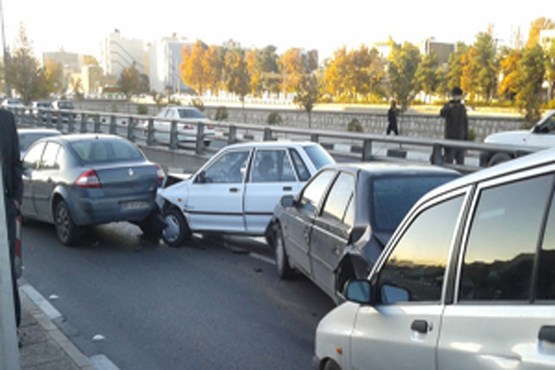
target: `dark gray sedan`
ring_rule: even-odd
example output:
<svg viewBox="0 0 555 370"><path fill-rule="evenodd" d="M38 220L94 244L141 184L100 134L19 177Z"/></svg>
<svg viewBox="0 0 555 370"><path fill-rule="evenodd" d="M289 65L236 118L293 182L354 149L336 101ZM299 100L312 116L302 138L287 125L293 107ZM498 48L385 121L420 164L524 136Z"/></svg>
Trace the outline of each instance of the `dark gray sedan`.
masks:
<svg viewBox="0 0 555 370"><path fill-rule="evenodd" d="M160 166L147 160L142 152L129 141L118 136L101 134L78 134L76 135L53 136L36 141L28 150L23 159L24 175L23 173L24 189L22 213L25 218L30 218L55 224L59 240L66 245L76 244L82 227L118 221L130 221L140 226L144 233L148 233L154 230L152 218L155 213L155 194L164 177L164 173Z"/></svg>
<svg viewBox="0 0 555 370"><path fill-rule="evenodd" d="M397 226L416 201L428 191L459 176L458 172L444 168L412 165L367 163L347 164L330 165L318 172L296 197L284 196L274 211L271 240L274 248L278 275L282 278L291 277L294 268L307 276L336 302L341 301L343 288L348 280L365 278Z"/></svg>

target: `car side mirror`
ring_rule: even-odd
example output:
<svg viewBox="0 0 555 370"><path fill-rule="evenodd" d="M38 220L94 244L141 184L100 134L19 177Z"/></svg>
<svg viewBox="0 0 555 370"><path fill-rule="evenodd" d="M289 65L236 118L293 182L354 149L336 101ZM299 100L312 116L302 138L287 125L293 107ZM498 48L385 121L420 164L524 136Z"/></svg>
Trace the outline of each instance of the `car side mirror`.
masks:
<svg viewBox="0 0 555 370"><path fill-rule="evenodd" d="M355 226L351 231L349 235L349 244L352 244L357 242L365 233L368 227L364 226Z"/></svg>
<svg viewBox="0 0 555 370"><path fill-rule="evenodd" d="M347 283L347 286L345 292L345 298L349 301L362 304L370 304L372 295L372 286L368 280L352 280Z"/></svg>
<svg viewBox="0 0 555 370"><path fill-rule="evenodd" d="M400 287L387 284L383 284L381 288L381 302L388 304L392 304L400 302L410 302L410 294L408 290Z"/></svg>
<svg viewBox="0 0 555 370"><path fill-rule="evenodd" d="M291 195L286 195L281 198L280 203L283 208L289 208L295 206L296 202L294 197Z"/></svg>

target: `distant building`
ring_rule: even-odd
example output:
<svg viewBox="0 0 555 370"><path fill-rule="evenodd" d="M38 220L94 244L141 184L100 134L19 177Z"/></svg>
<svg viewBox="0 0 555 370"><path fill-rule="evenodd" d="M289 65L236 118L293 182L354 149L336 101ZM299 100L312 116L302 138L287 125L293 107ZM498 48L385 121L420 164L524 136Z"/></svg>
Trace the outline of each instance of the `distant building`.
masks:
<svg viewBox="0 0 555 370"><path fill-rule="evenodd" d="M542 48L546 50L550 48L553 43L555 43L555 29L550 29L548 30L541 30L540 33L539 42L542 47Z"/></svg>
<svg viewBox="0 0 555 370"><path fill-rule="evenodd" d="M180 75L180 66L182 62L182 50L184 46L192 44L185 38L174 35L171 37L163 38L159 41L148 45L147 50L147 67L150 85L150 89L158 92L162 92L168 89L175 93L177 93L190 90L183 82Z"/></svg>
<svg viewBox="0 0 555 370"><path fill-rule="evenodd" d="M71 53L63 51L56 52L43 52L43 66L47 60L51 60L59 63L62 65L64 70L70 73L78 72L80 70L82 63L82 58L79 54L75 53Z"/></svg>
<svg viewBox="0 0 555 370"><path fill-rule="evenodd" d="M422 54L427 55L434 53L437 55L439 64L442 65L446 65L448 62L450 54L455 51L455 44L451 43L447 43L435 41L433 38L430 38L425 40L422 44L421 51Z"/></svg>
<svg viewBox="0 0 555 370"><path fill-rule="evenodd" d="M94 96L100 93L103 85L104 84L103 71L101 67L93 65L88 65L81 68L81 77L83 93L86 96Z"/></svg>
<svg viewBox="0 0 555 370"><path fill-rule="evenodd" d="M100 63L102 68L106 74L119 78L119 77L124 69L134 66L141 73L147 73L145 66L145 44L143 40L137 39L130 39L122 37L118 29L111 33L104 39L101 50L101 59Z"/></svg>

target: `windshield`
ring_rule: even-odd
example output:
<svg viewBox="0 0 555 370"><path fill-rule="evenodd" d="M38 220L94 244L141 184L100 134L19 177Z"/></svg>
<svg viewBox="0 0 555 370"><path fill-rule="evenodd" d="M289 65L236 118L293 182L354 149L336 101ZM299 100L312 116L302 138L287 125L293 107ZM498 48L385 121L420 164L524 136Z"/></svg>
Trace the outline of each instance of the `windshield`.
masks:
<svg viewBox="0 0 555 370"><path fill-rule="evenodd" d="M335 163L335 160L331 156L325 149L318 145L309 145L304 147L304 149L307 154L316 168L319 169L327 165Z"/></svg>
<svg viewBox="0 0 555 370"><path fill-rule="evenodd" d="M371 197L374 223L377 230L384 231L393 232L413 205L426 193L436 187L457 177L457 175L433 175L428 174L424 175L401 176L377 178L373 180L373 196Z"/></svg>
<svg viewBox="0 0 555 370"><path fill-rule="evenodd" d="M74 109L74 106L72 102L59 102L58 105L60 109Z"/></svg>
<svg viewBox="0 0 555 370"><path fill-rule="evenodd" d="M93 139L91 140L84 140L73 142L70 145L77 154L80 160L84 163L93 163L97 162L110 163L124 161L130 161L143 160L143 154L131 144L125 141L117 140L99 140Z"/></svg>
<svg viewBox="0 0 555 370"><path fill-rule="evenodd" d="M203 119L207 118L203 113L195 109L180 109L178 110L179 116L180 118L185 119L195 118L198 119Z"/></svg>

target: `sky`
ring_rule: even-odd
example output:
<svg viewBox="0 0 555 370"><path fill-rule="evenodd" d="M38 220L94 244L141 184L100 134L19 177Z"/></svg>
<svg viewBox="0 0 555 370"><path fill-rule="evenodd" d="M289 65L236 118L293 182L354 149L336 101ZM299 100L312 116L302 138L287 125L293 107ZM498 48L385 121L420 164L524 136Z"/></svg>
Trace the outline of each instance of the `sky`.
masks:
<svg viewBox="0 0 555 370"><path fill-rule="evenodd" d="M76 0L0 0L3 8L6 44L13 49L20 25L24 26L35 54L39 57L42 52L62 50L99 57L101 41L115 29L119 29L123 37L153 42L176 33L192 41L201 40L208 44L220 45L231 38L245 48L262 48L268 45L275 45L279 54L292 47L319 50L320 60L332 56L334 51L344 46L351 50L363 44L369 46L376 42L387 41L390 36L398 43L407 41L417 44L433 36L437 41L473 43L477 34L485 31L493 24L494 37L509 45L518 29L526 40L531 21L539 17L555 19L553 0L530 0L515 3L504 0L467 0L459 2L434 0L400 0L396 1L354 0L284 0L272 1L250 0L160 0L153 1L101 0L88 1Z"/></svg>

